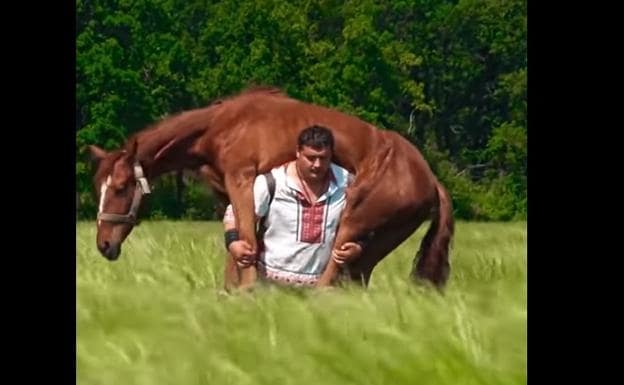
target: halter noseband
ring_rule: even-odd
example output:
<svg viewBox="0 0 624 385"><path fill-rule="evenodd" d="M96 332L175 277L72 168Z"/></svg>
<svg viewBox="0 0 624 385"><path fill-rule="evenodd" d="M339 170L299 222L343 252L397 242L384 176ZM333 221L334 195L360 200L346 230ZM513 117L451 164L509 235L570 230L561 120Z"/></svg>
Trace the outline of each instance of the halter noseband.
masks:
<svg viewBox="0 0 624 385"><path fill-rule="evenodd" d="M141 201L142 195L151 193L146 177L144 175L143 170L139 162L136 161L133 168L136 181L135 191L130 209L128 213L124 215L120 214L104 213L103 209L106 191L110 185L111 181L111 176L109 175L106 181L102 184L100 198L100 203L97 217L98 223L101 221L106 221L116 223L125 223L136 224L137 214Z"/></svg>

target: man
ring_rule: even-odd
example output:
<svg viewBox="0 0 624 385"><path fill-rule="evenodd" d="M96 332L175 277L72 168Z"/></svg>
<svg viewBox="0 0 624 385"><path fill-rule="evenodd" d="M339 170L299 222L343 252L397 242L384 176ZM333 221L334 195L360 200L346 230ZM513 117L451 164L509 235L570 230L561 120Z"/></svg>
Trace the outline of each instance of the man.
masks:
<svg viewBox="0 0 624 385"><path fill-rule="evenodd" d="M253 186L256 218L261 221L263 232L259 241L259 253L255 254L247 242L238 239L235 220L231 205L227 207L224 220L226 248L239 267L244 268L256 263L260 277L266 280L289 285L314 285L322 273L331 256L339 263L359 255L362 250L362 243L348 242L332 251L331 249L346 200L345 192L350 178L348 171L331 162L334 149L334 138L329 129L316 125L303 130L299 136L295 160L270 171L275 186L272 198L266 174L257 176Z"/></svg>

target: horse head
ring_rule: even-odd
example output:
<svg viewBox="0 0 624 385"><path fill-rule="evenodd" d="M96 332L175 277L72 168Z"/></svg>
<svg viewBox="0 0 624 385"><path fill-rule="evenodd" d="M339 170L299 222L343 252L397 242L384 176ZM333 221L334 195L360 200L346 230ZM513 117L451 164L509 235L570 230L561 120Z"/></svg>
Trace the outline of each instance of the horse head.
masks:
<svg viewBox="0 0 624 385"><path fill-rule="evenodd" d="M136 157L137 149L137 142L133 141L126 149L108 152L94 145L89 146L92 158L97 164L97 169L93 180L99 203L97 218L97 235L96 240L97 248L104 257L111 261L118 259L121 251L121 245L137 223L137 216L143 195L150 193L150 189L142 166Z"/></svg>

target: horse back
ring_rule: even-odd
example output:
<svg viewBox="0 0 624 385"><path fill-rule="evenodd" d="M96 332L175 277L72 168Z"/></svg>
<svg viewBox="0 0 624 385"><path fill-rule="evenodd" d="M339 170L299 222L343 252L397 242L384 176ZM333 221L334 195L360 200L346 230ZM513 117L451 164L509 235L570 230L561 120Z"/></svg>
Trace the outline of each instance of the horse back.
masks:
<svg viewBox="0 0 624 385"><path fill-rule="evenodd" d="M357 173L366 159L371 156L379 145L380 137L375 127L357 118L341 112L277 95L262 95L262 97L247 98L237 103L232 102L221 104L212 124L221 130L211 133L212 138L217 138L211 150L223 165L229 168L242 167L246 164L254 164L258 173L263 173L288 161L295 159L296 155L298 134L304 129L312 125L320 125L329 128L335 136L335 162L352 172Z"/></svg>

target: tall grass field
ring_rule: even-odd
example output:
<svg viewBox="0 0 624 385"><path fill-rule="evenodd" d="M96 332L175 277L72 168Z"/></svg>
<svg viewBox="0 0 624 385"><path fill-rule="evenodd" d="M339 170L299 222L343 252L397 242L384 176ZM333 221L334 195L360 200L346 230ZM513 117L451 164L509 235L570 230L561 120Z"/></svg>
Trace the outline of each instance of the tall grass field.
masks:
<svg viewBox="0 0 624 385"><path fill-rule="evenodd" d="M225 294L222 289L223 262L225 257L221 224L216 222L142 222L124 243L119 261L108 262L95 249L95 222L78 222L76 226L77 383L81 385L100 384L121 385L146 384L320 385L333 384L454 384L527 384L527 222L499 223L457 222L451 250L451 276L444 294L412 283L408 278L412 262L428 223L382 261L374 270L369 288L349 287L330 290L288 289L263 285L251 293Z"/></svg>

